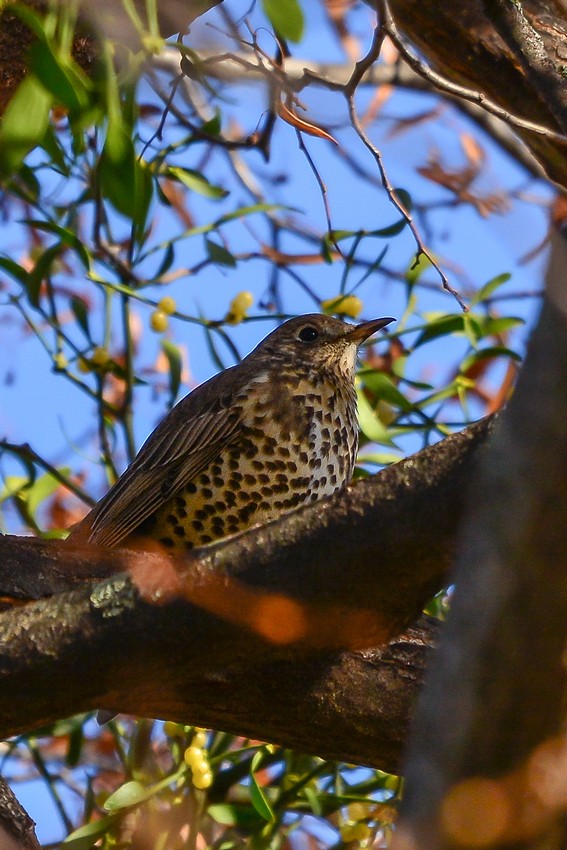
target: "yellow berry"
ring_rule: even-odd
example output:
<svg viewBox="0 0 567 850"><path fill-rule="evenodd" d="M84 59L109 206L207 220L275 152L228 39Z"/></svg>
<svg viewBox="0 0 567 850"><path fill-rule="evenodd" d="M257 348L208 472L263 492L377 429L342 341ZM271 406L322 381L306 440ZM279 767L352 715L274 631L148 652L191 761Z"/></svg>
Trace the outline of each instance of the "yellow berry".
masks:
<svg viewBox="0 0 567 850"><path fill-rule="evenodd" d="M193 775L193 783L196 788L202 790L206 789L210 787L212 783L212 774L209 770L207 773L197 775Z"/></svg>
<svg viewBox="0 0 567 850"><path fill-rule="evenodd" d="M355 840L355 836L354 831L356 825L347 821L346 823L342 824L340 828L340 832L341 838L344 843L349 843Z"/></svg>
<svg viewBox="0 0 567 850"><path fill-rule="evenodd" d="M367 823L362 822L358 822L353 827L353 832L354 840L361 842L369 838L371 834L371 830Z"/></svg>
<svg viewBox="0 0 567 850"><path fill-rule="evenodd" d="M362 820L368 816L368 805L360 802L356 802L348 805L347 811L348 811L349 820L354 821L358 821Z"/></svg>
<svg viewBox="0 0 567 850"><path fill-rule="evenodd" d="M109 353L107 349L99 346L95 348L91 357L91 363L95 366L99 368L105 367L109 363L110 359Z"/></svg>
<svg viewBox="0 0 567 850"><path fill-rule="evenodd" d="M172 314L176 311L177 307L176 302L174 298L170 296L163 296L159 301L157 305L157 309L168 315Z"/></svg>
<svg viewBox="0 0 567 850"><path fill-rule="evenodd" d="M54 357L54 364L56 369L60 370L64 370L68 365L68 361L66 357L62 352L58 352Z"/></svg>
<svg viewBox="0 0 567 850"><path fill-rule="evenodd" d="M335 313L355 318L360 314L363 308L363 303L360 298L354 295L347 295L345 296L339 296L322 301L321 306L324 312L330 314Z"/></svg>
<svg viewBox="0 0 567 850"><path fill-rule="evenodd" d="M236 325L240 323L245 317L245 313L241 312L236 313L236 312L231 311L226 314L225 318L225 322L230 325Z"/></svg>
<svg viewBox="0 0 567 850"><path fill-rule="evenodd" d="M197 765L201 764L204 759L203 751L201 747L191 746L185 750L184 757L184 761L189 767L193 768L193 765Z"/></svg>
<svg viewBox="0 0 567 850"><path fill-rule="evenodd" d="M77 361L77 368L80 373L86 374L92 371L91 362L90 364L89 360L83 357L79 357Z"/></svg>
<svg viewBox="0 0 567 850"><path fill-rule="evenodd" d="M172 721L165 721L163 726L164 734L172 738L177 737L181 737L185 734L185 729L183 725Z"/></svg>
<svg viewBox="0 0 567 850"><path fill-rule="evenodd" d="M150 325L152 329L156 332L163 332L167 330L169 323L168 317L164 311L160 310L156 310L151 313L150 320Z"/></svg>
<svg viewBox="0 0 567 850"><path fill-rule="evenodd" d="M210 772L210 765L207 759L203 758L200 762L196 762L190 766L194 777L205 774Z"/></svg>
<svg viewBox="0 0 567 850"><path fill-rule="evenodd" d="M247 291L241 291L234 297L230 303L230 312L236 314L245 314L248 309L254 304L254 298L251 292Z"/></svg>
<svg viewBox="0 0 567 850"><path fill-rule="evenodd" d="M207 736L204 730L196 731L191 742L192 746L200 748L205 748L207 741Z"/></svg>

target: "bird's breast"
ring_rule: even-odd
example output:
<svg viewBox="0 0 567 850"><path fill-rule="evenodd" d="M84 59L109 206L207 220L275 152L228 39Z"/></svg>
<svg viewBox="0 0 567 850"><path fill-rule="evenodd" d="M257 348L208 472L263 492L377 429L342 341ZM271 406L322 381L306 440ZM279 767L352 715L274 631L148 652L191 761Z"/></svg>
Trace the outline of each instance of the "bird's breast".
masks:
<svg viewBox="0 0 567 850"><path fill-rule="evenodd" d="M257 523L264 523L295 507L334 493L343 488L351 478L357 449L358 435L355 403L351 396L345 397L326 381L314 382L295 376L295 381L263 380L252 383L235 399L231 409L241 406L242 427L234 441L223 449L204 471L167 502L146 524L144 532L170 548L177 549L203 545L243 530Z"/></svg>

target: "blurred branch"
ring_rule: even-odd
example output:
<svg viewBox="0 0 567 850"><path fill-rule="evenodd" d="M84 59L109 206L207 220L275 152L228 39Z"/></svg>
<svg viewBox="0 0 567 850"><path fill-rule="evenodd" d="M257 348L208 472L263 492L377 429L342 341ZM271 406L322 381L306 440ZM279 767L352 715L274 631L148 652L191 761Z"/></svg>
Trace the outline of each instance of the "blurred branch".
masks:
<svg viewBox="0 0 567 850"><path fill-rule="evenodd" d="M567 526L564 520L567 509L567 241L554 233L545 302L514 394L482 462L471 499L454 579L456 587L448 623L421 704L408 760L404 823L399 847L418 845L425 850L469 846L470 822L475 824L474 847L559 848L566 846L565 793L567 778L564 725L567 684L565 649L567 614Z"/></svg>

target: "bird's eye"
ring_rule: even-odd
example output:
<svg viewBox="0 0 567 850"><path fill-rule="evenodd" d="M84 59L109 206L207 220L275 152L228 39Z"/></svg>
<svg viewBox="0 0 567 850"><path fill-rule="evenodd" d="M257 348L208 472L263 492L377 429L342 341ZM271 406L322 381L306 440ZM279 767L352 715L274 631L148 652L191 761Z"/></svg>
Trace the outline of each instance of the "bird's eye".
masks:
<svg viewBox="0 0 567 850"><path fill-rule="evenodd" d="M311 326L305 326L300 330L298 335L299 339L303 342L311 342L315 340L319 335L319 333L315 327Z"/></svg>

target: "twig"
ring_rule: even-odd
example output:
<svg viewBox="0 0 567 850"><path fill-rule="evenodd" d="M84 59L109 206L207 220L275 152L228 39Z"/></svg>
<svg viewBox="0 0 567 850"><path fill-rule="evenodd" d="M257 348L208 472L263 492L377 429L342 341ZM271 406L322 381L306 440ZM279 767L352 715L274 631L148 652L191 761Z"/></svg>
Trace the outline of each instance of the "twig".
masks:
<svg viewBox="0 0 567 850"><path fill-rule="evenodd" d="M417 249L414 266L418 263L420 255L425 256L441 278L443 288L455 298L462 310L466 312L468 308L456 290L452 287L444 273L429 250L425 247L411 214L398 196L389 179L383 163L381 152L371 141L366 134L357 116L354 101L354 93L350 93L347 97L349 113L352 125L360 139L375 159L380 173L383 185L391 202L407 222L416 243Z"/></svg>
<svg viewBox="0 0 567 850"><path fill-rule="evenodd" d="M327 187L320 174L304 142L302 132L296 128L296 133L300 150L304 155L314 175L319 186L324 208L327 226L327 230L330 237L336 250L342 255L342 253L337 243L332 237L333 230L328 199Z"/></svg>
<svg viewBox="0 0 567 850"><path fill-rule="evenodd" d="M0 440L0 450L9 451L31 462L36 464L42 468L63 486L91 507L97 502L91 496L78 485L72 481L46 460L39 455L28 443L19 444L15 444L5 440Z"/></svg>

